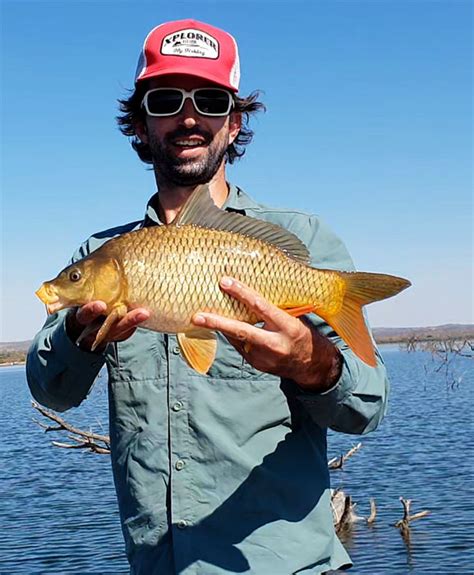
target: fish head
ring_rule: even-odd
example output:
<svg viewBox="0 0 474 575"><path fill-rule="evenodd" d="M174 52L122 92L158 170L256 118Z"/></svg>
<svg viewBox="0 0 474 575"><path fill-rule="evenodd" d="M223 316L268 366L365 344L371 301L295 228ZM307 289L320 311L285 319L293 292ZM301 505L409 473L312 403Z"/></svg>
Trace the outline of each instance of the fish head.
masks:
<svg viewBox="0 0 474 575"><path fill-rule="evenodd" d="M43 283L36 293L39 298L47 307L47 312L51 314L65 308L81 306L91 301L98 300L104 301L109 308L118 300L123 291L123 275L117 262L114 258L95 257L91 255L63 269L55 279Z"/></svg>

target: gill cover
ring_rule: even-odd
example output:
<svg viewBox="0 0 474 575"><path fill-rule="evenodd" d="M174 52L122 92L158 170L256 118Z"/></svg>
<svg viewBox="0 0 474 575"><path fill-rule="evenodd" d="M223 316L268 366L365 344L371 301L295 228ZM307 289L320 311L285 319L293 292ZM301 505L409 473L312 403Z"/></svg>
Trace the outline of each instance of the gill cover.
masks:
<svg viewBox="0 0 474 575"><path fill-rule="evenodd" d="M48 313L54 313L64 308L83 305L91 301L98 300L104 301L108 307L113 306L122 294L123 290L122 274L118 263L114 258L91 254L85 258L67 267L59 273L55 279L45 282L35 294L47 305Z"/></svg>

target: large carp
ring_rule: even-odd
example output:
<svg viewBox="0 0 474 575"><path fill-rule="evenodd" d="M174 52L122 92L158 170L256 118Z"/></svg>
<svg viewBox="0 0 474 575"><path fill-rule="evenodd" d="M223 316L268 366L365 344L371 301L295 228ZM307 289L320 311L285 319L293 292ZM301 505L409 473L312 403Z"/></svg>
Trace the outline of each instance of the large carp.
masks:
<svg viewBox="0 0 474 575"><path fill-rule="evenodd" d="M309 267L309 251L295 235L277 225L220 209L212 202L207 186L201 186L194 191L174 222L170 225L147 227L113 238L85 258L67 267L54 279L44 283L36 293L52 313L67 307L80 306L96 299L107 303L106 318L95 339L93 349L103 342L112 325L132 309L143 307L151 312L151 317L140 326L160 332L176 333L183 356L200 374L208 371L215 358L217 339L214 332L194 326L190 320L196 312L210 312L251 323L259 320L247 307L221 290L218 283L223 276L231 276L254 289L270 302L296 316L313 312L325 320L365 363L376 366L374 349L361 309L363 305L395 295L411 284L406 279L384 274L336 271Z"/></svg>

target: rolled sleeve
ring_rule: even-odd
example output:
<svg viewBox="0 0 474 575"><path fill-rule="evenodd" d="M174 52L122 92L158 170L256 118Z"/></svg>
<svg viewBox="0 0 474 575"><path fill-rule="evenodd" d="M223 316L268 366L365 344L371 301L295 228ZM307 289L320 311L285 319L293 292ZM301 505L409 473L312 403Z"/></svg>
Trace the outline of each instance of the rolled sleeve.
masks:
<svg viewBox="0 0 474 575"><path fill-rule="evenodd" d="M371 367L365 364L355 356L351 350L347 349L342 352L343 362L341 376L334 387L323 393L308 391L303 391L297 396L314 421L320 426L351 434L363 434L374 430L385 415L389 385L383 360L377 351L377 367Z"/></svg>
<svg viewBox="0 0 474 575"><path fill-rule="evenodd" d="M339 349L343 358L342 372L337 384L324 393L319 393L300 390L298 397L314 421L321 427L352 434L362 434L370 432L378 426L386 412L389 384L384 363L377 349L376 351L377 363L376 367L370 367L357 357L347 345L323 319L313 314L307 317L315 328L324 336L329 338ZM323 222L318 218L310 217L300 231L302 237L306 242L310 251L312 266L318 268L350 271L355 269L352 259L342 240ZM370 327L365 316L367 328L370 333Z"/></svg>
<svg viewBox="0 0 474 575"><path fill-rule="evenodd" d="M49 408L59 411L64 411L72 407L78 406L88 394L97 376L105 361L104 355L85 351L76 346L66 333L65 324L66 309L48 318L43 328L36 336L28 352L26 368L27 380L32 394L35 400Z"/></svg>

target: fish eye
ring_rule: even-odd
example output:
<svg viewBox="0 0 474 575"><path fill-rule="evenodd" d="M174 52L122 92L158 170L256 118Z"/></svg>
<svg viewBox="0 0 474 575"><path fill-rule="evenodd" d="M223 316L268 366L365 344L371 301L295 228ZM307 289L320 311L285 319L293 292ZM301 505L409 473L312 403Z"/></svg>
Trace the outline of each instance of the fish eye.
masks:
<svg viewBox="0 0 474 575"><path fill-rule="evenodd" d="M80 271L76 270L70 271L69 278L72 282L76 282L80 280L81 279L81 275Z"/></svg>

